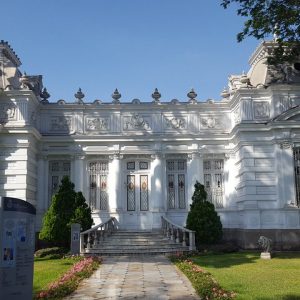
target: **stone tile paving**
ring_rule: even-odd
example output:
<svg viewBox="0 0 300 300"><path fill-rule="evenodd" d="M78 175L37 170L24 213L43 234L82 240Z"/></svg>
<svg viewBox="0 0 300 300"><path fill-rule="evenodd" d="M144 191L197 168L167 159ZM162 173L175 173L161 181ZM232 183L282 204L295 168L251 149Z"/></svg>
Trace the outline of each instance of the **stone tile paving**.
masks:
<svg viewBox="0 0 300 300"><path fill-rule="evenodd" d="M199 298L188 280L165 256L160 255L158 256L133 256L105 257L103 263L100 267L90 278L83 281L75 292L69 296L64 300L77 300L114 299L129 299L182 300L195 300Z"/></svg>

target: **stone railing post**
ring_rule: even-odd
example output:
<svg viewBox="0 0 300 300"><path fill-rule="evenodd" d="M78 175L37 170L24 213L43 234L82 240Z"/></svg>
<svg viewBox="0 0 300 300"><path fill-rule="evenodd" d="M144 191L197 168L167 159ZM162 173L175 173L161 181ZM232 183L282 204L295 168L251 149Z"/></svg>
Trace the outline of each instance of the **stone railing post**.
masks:
<svg viewBox="0 0 300 300"><path fill-rule="evenodd" d="M195 233L194 231L190 231L189 234L189 250L192 251L196 250L195 241Z"/></svg>

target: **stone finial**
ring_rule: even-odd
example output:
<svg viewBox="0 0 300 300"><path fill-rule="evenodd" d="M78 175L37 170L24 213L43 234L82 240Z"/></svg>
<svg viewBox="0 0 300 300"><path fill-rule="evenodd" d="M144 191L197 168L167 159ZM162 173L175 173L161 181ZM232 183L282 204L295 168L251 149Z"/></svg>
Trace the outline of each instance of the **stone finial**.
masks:
<svg viewBox="0 0 300 300"><path fill-rule="evenodd" d="M85 96L80 87L75 95L74 93L75 98L77 99L79 103L84 101L82 100Z"/></svg>
<svg viewBox="0 0 300 300"><path fill-rule="evenodd" d="M243 70L241 77L240 78L240 82L244 85L248 85L249 83L249 79Z"/></svg>
<svg viewBox="0 0 300 300"><path fill-rule="evenodd" d="M50 95L45 87L41 93L40 94L41 99L42 97L42 102L44 103L48 103L48 99L50 96Z"/></svg>
<svg viewBox="0 0 300 300"><path fill-rule="evenodd" d="M154 100L152 101L155 103L159 103L160 101L161 95L156 87L155 90L152 94L153 95L151 95Z"/></svg>
<svg viewBox="0 0 300 300"><path fill-rule="evenodd" d="M114 100L113 101L114 104L119 104L120 102L121 95L118 90L117 87L112 95L111 95Z"/></svg>
<svg viewBox="0 0 300 300"><path fill-rule="evenodd" d="M187 97L190 98L189 101L191 103L196 103L197 101L195 98L197 97L197 93L195 92L193 88L187 93Z"/></svg>
<svg viewBox="0 0 300 300"><path fill-rule="evenodd" d="M225 99L229 97L230 95L229 90L228 92L228 88L227 90L225 86L224 88L220 95L221 95L221 97Z"/></svg>

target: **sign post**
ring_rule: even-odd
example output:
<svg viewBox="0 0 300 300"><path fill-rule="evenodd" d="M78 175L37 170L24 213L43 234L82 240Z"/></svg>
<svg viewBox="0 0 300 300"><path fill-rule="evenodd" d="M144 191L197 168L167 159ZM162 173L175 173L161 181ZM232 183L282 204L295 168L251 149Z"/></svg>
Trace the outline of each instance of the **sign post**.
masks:
<svg viewBox="0 0 300 300"><path fill-rule="evenodd" d="M5 197L0 197L0 299L19 300L32 300L33 282L34 247L35 245L35 221L36 209L30 203L17 198Z"/></svg>
<svg viewBox="0 0 300 300"><path fill-rule="evenodd" d="M71 223L71 254L75 255L80 254L80 235L81 225L77 223L73 223L72 225Z"/></svg>

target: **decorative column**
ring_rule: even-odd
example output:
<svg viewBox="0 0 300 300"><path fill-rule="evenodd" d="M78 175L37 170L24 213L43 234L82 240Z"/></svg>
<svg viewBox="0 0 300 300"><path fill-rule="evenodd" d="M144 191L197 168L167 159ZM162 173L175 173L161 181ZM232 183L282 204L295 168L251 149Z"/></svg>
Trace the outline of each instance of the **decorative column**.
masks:
<svg viewBox="0 0 300 300"><path fill-rule="evenodd" d="M108 187L109 193L109 207L111 212L116 212L122 210L123 210L122 192L121 187L122 189L121 182L121 161L123 157L123 156L118 153L113 154L115 155L110 155L109 158L110 162L109 163Z"/></svg>
<svg viewBox="0 0 300 300"><path fill-rule="evenodd" d="M294 184L295 181L294 176L294 167L293 150L291 142L287 140L279 142L279 147L276 152L277 169L279 188L279 192L278 207L281 208L285 206L291 206L295 205L296 199Z"/></svg>
<svg viewBox="0 0 300 300"><path fill-rule="evenodd" d="M37 228L40 228L41 224L42 218L49 206L49 187L48 183L49 165L47 158L47 156L42 155L38 155L37 158L38 159L37 166L37 223L36 221Z"/></svg>
<svg viewBox="0 0 300 300"><path fill-rule="evenodd" d="M163 157L162 153L158 152L158 153L151 155L152 160L151 167L151 189L150 208L149 208L152 213L153 221L153 228L161 228L161 216L165 215L166 211L167 211L165 197L165 189L162 187L165 187L165 177Z"/></svg>
<svg viewBox="0 0 300 300"><path fill-rule="evenodd" d="M151 169L151 200L150 209L154 212L166 211L165 210L165 203L163 195L163 177L162 158L162 154L160 153L156 153L158 154L151 155L152 160Z"/></svg>
<svg viewBox="0 0 300 300"><path fill-rule="evenodd" d="M85 156L83 155L76 155L74 156L73 171L71 167L71 171L72 173L71 177L73 180L74 185L75 183L75 189L77 192L80 191L84 192L84 186L85 186L84 182L86 178L86 176L84 176L85 164Z"/></svg>
<svg viewBox="0 0 300 300"><path fill-rule="evenodd" d="M188 154L187 169L187 183L188 181L187 190L187 196L188 204L192 204L192 197L194 190L194 184L198 181L203 184L203 161L200 156L200 152L193 152L195 153ZM189 206L186 208L189 209Z"/></svg>

